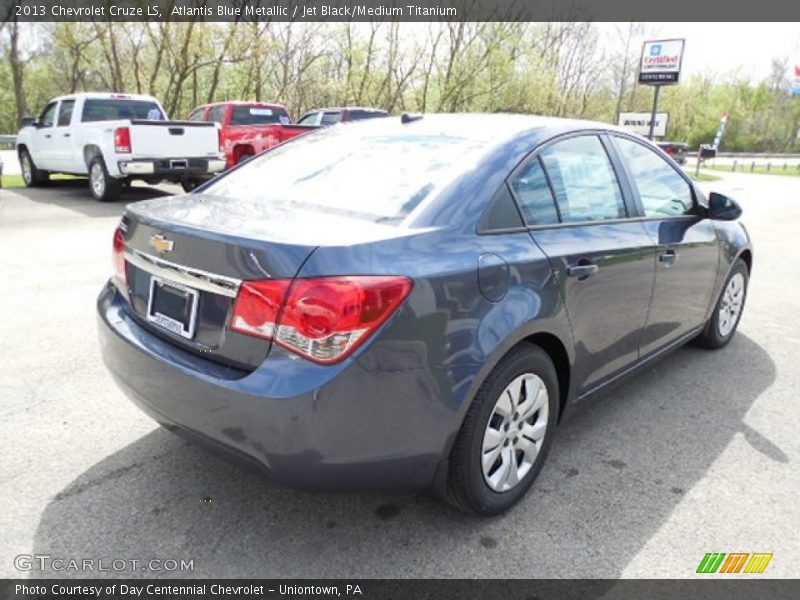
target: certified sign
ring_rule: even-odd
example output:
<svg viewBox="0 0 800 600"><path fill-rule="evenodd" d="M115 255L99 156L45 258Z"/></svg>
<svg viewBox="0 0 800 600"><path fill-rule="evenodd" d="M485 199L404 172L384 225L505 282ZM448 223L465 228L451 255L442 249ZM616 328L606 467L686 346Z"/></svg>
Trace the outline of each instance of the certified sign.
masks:
<svg viewBox="0 0 800 600"><path fill-rule="evenodd" d="M685 40L681 39L646 41L643 46L639 75L639 83L651 85L661 85L678 83L679 79Z"/></svg>
<svg viewBox="0 0 800 600"><path fill-rule="evenodd" d="M651 113L647 112L624 112L619 114L618 123L619 126L644 136L648 136L650 129ZM668 113L664 112L658 112L656 116L653 134L656 137L665 137L668 121Z"/></svg>

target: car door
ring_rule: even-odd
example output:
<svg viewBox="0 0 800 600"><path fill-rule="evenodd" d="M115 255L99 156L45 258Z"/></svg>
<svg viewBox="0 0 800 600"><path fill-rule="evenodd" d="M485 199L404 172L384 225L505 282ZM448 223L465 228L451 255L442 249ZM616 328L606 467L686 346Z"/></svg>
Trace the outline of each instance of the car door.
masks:
<svg viewBox="0 0 800 600"><path fill-rule="evenodd" d="M611 138L629 177L638 208L644 216L643 224L656 246L657 259L654 291L648 322L641 339L641 355L647 355L680 338L704 323L711 303L719 266L719 244L713 222L705 217L703 208L699 206L694 187L685 175L643 142L621 135L615 135Z"/></svg>
<svg viewBox="0 0 800 600"><path fill-rule="evenodd" d="M73 149L74 143L72 138L71 123L75 105L75 99L65 99L60 101L56 122L52 135L52 159L55 169L67 172L75 171L77 166L73 164Z"/></svg>
<svg viewBox="0 0 800 600"><path fill-rule="evenodd" d="M45 170L53 170L57 168L54 160L53 149L53 136L58 103L57 101L52 101L46 105L39 116L35 130L32 135L33 142L29 150L34 163L37 168Z"/></svg>
<svg viewBox="0 0 800 600"><path fill-rule="evenodd" d="M618 177L601 137L592 133L557 139L538 151L516 170L509 182L534 240L548 257L565 303L575 342L574 372L579 394L587 392L637 360L640 334L645 325L653 286L655 254L652 241L640 220L628 218L632 212L628 189Z"/></svg>

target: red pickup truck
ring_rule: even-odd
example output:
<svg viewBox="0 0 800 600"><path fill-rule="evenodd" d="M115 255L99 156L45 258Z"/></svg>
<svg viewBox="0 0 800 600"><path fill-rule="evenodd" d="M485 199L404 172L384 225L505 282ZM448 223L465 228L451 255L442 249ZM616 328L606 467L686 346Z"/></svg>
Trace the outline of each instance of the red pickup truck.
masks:
<svg viewBox="0 0 800 600"><path fill-rule="evenodd" d="M237 101L208 104L196 107L188 116L188 120L216 122L221 125L222 141L226 158L226 169L231 167L251 156L292 138L317 128L313 125L293 125L288 111L283 105L259 102L243 102Z"/></svg>

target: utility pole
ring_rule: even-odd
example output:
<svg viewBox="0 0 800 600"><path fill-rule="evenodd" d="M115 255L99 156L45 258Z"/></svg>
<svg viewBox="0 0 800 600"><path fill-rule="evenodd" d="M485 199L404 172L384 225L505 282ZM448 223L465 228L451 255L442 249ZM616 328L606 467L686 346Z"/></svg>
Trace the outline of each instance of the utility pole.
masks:
<svg viewBox="0 0 800 600"><path fill-rule="evenodd" d="M653 103L650 121L649 126L649 132L648 139L652 141L654 138L654 131L655 127L659 96L661 85L654 85L654 94Z"/></svg>

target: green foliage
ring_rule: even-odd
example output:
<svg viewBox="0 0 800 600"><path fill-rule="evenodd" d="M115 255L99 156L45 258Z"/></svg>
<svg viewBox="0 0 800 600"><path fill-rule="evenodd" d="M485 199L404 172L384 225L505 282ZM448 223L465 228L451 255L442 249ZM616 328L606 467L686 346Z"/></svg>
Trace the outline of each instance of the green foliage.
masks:
<svg viewBox="0 0 800 600"><path fill-rule="evenodd" d="M31 112L38 112L50 97L78 91L121 91L155 94L173 118L183 118L199 103L237 99L283 102L296 118L309 108L334 105L369 105L393 111L499 111L575 117L615 122L618 110L650 111L653 89L636 84L636 64L645 30L643 24L629 23L611 33L590 23L89 23L5 24L0 32L0 133L17 130L17 100L14 86L10 28L19 26L17 62L23 73L22 99ZM731 151L774 152L800 150L795 135L800 125L800 101L789 96L785 64L775 62L772 76L759 84L732 78L716 79L698 75L662 90L660 110L670 112L669 139L688 142L692 148L712 142L723 112L731 115L721 149Z"/></svg>

